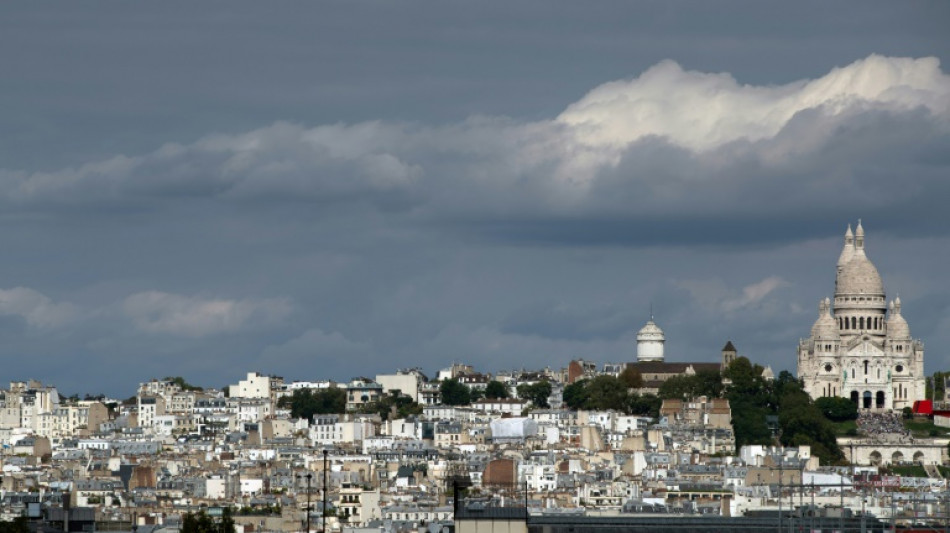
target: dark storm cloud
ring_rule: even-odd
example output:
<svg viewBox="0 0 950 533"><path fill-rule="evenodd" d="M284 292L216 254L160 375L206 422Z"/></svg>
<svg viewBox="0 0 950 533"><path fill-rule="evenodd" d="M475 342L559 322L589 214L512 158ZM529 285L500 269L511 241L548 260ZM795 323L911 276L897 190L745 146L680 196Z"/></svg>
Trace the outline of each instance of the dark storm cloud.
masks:
<svg viewBox="0 0 950 533"><path fill-rule="evenodd" d="M681 12L675 6L627 4L372 5L350 2L262 8L234 3L226 13L191 4L111 5L109 9L4 5L0 25L0 60L6 69L0 95L0 216L6 261L0 265L0 321L8 379L42 378L70 392L129 394L135 382L172 373L206 385L223 386L251 370L282 374L289 379L343 379L417 365L429 372L458 360L486 370L563 365L572 358L625 362L634 356L635 334L653 308L667 335L670 360L714 360L728 338L758 362L786 370L797 339L808 334L817 300L833 289L833 269L845 224L864 216L870 250L891 292L900 291L913 333L928 341L928 368L950 365L939 348L950 342L946 298L943 266L950 258L944 200L948 195L948 96L943 5L923 12L880 5L718 3Z"/></svg>

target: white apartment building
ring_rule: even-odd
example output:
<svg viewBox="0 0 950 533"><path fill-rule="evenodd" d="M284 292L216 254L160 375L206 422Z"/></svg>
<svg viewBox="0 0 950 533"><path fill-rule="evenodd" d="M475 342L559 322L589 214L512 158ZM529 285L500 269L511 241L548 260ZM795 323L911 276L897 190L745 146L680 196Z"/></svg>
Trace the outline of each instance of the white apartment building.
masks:
<svg viewBox="0 0 950 533"><path fill-rule="evenodd" d="M271 395L271 377L262 375L255 372L248 372L246 380L240 380L237 385L230 386L230 396L234 398L250 398L269 399Z"/></svg>
<svg viewBox="0 0 950 533"><path fill-rule="evenodd" d="M138 426L144 428L152 428L154 425L154 421L157 416L161 416L165 414L165 401L161 396L149 397L140 397L137 398L138 402Z"/></svg>
<svg viewBox="0 0 950 533"><path fill-rule="evenodd" d="M316 444L322 445L360 442L365 438L375 436L375 425L368 420L361 418L342 417L335 415L316 415L313 423L310 427L310 439Z"/></svg>
<svg viewBox="0 0 950 533"><path fill-rule="evenodd" d="M530 491L538 492L547 491L554 491L557 487L557 471L554 464L544 464L520 463L518 466L518 479L520 483L527 484Z"/></svg>
<svg viewBox="0 0 950 533"><path fill-rule="evenodd" d="M254 423L261 422L272 415L272 406L270 400L256 399L240 399L237 404L238 408L238 420L242 422Z"/></svg>

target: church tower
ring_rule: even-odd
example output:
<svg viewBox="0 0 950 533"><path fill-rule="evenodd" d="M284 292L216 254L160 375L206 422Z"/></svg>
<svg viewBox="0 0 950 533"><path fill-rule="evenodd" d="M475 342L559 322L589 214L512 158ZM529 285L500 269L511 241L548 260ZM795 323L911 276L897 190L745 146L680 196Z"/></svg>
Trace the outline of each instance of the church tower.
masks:
<svg viewBox="0 0 950 533"><path fill-rule="evenodd" d="M737 351L730 339L722 349L722 369L725 370L736 359L737 355Z"/></svg>

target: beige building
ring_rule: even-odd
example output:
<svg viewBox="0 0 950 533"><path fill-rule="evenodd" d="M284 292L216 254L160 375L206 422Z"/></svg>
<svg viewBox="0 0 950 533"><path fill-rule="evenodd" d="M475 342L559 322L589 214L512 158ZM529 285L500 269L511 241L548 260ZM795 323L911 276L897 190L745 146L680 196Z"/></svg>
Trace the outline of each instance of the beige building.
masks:
<svg viewBox="0 0 950 533"><path fill-rule="evenodd" d="M703 396L686 401L675 399L664 399L660 411L660 417L666 417L670 425L678 424L702 426L725 429L731 429L731 410L728 399L722 398L708 398Z"/></svg>

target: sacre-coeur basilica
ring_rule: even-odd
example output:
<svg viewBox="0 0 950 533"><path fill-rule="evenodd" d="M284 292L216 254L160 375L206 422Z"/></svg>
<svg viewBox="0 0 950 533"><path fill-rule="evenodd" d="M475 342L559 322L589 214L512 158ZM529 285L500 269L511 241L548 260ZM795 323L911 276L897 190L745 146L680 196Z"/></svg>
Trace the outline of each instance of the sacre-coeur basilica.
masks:
<svg viewBox="0 0 950 533"><path fill-rule="evenodd" d="M882 278L866 254L864 229L859 221L853 233L849 224L844 240L844 245L838 260L834 295L819 302L817 319L808 338L800 341L798 349L798 374L811 398L844 397L856 402L859 409L888 410L912 407L914 401L925 398L924 347L922 342L912 338L908 323L901 314L901 302L899 296L888 303Z"/></svg>

